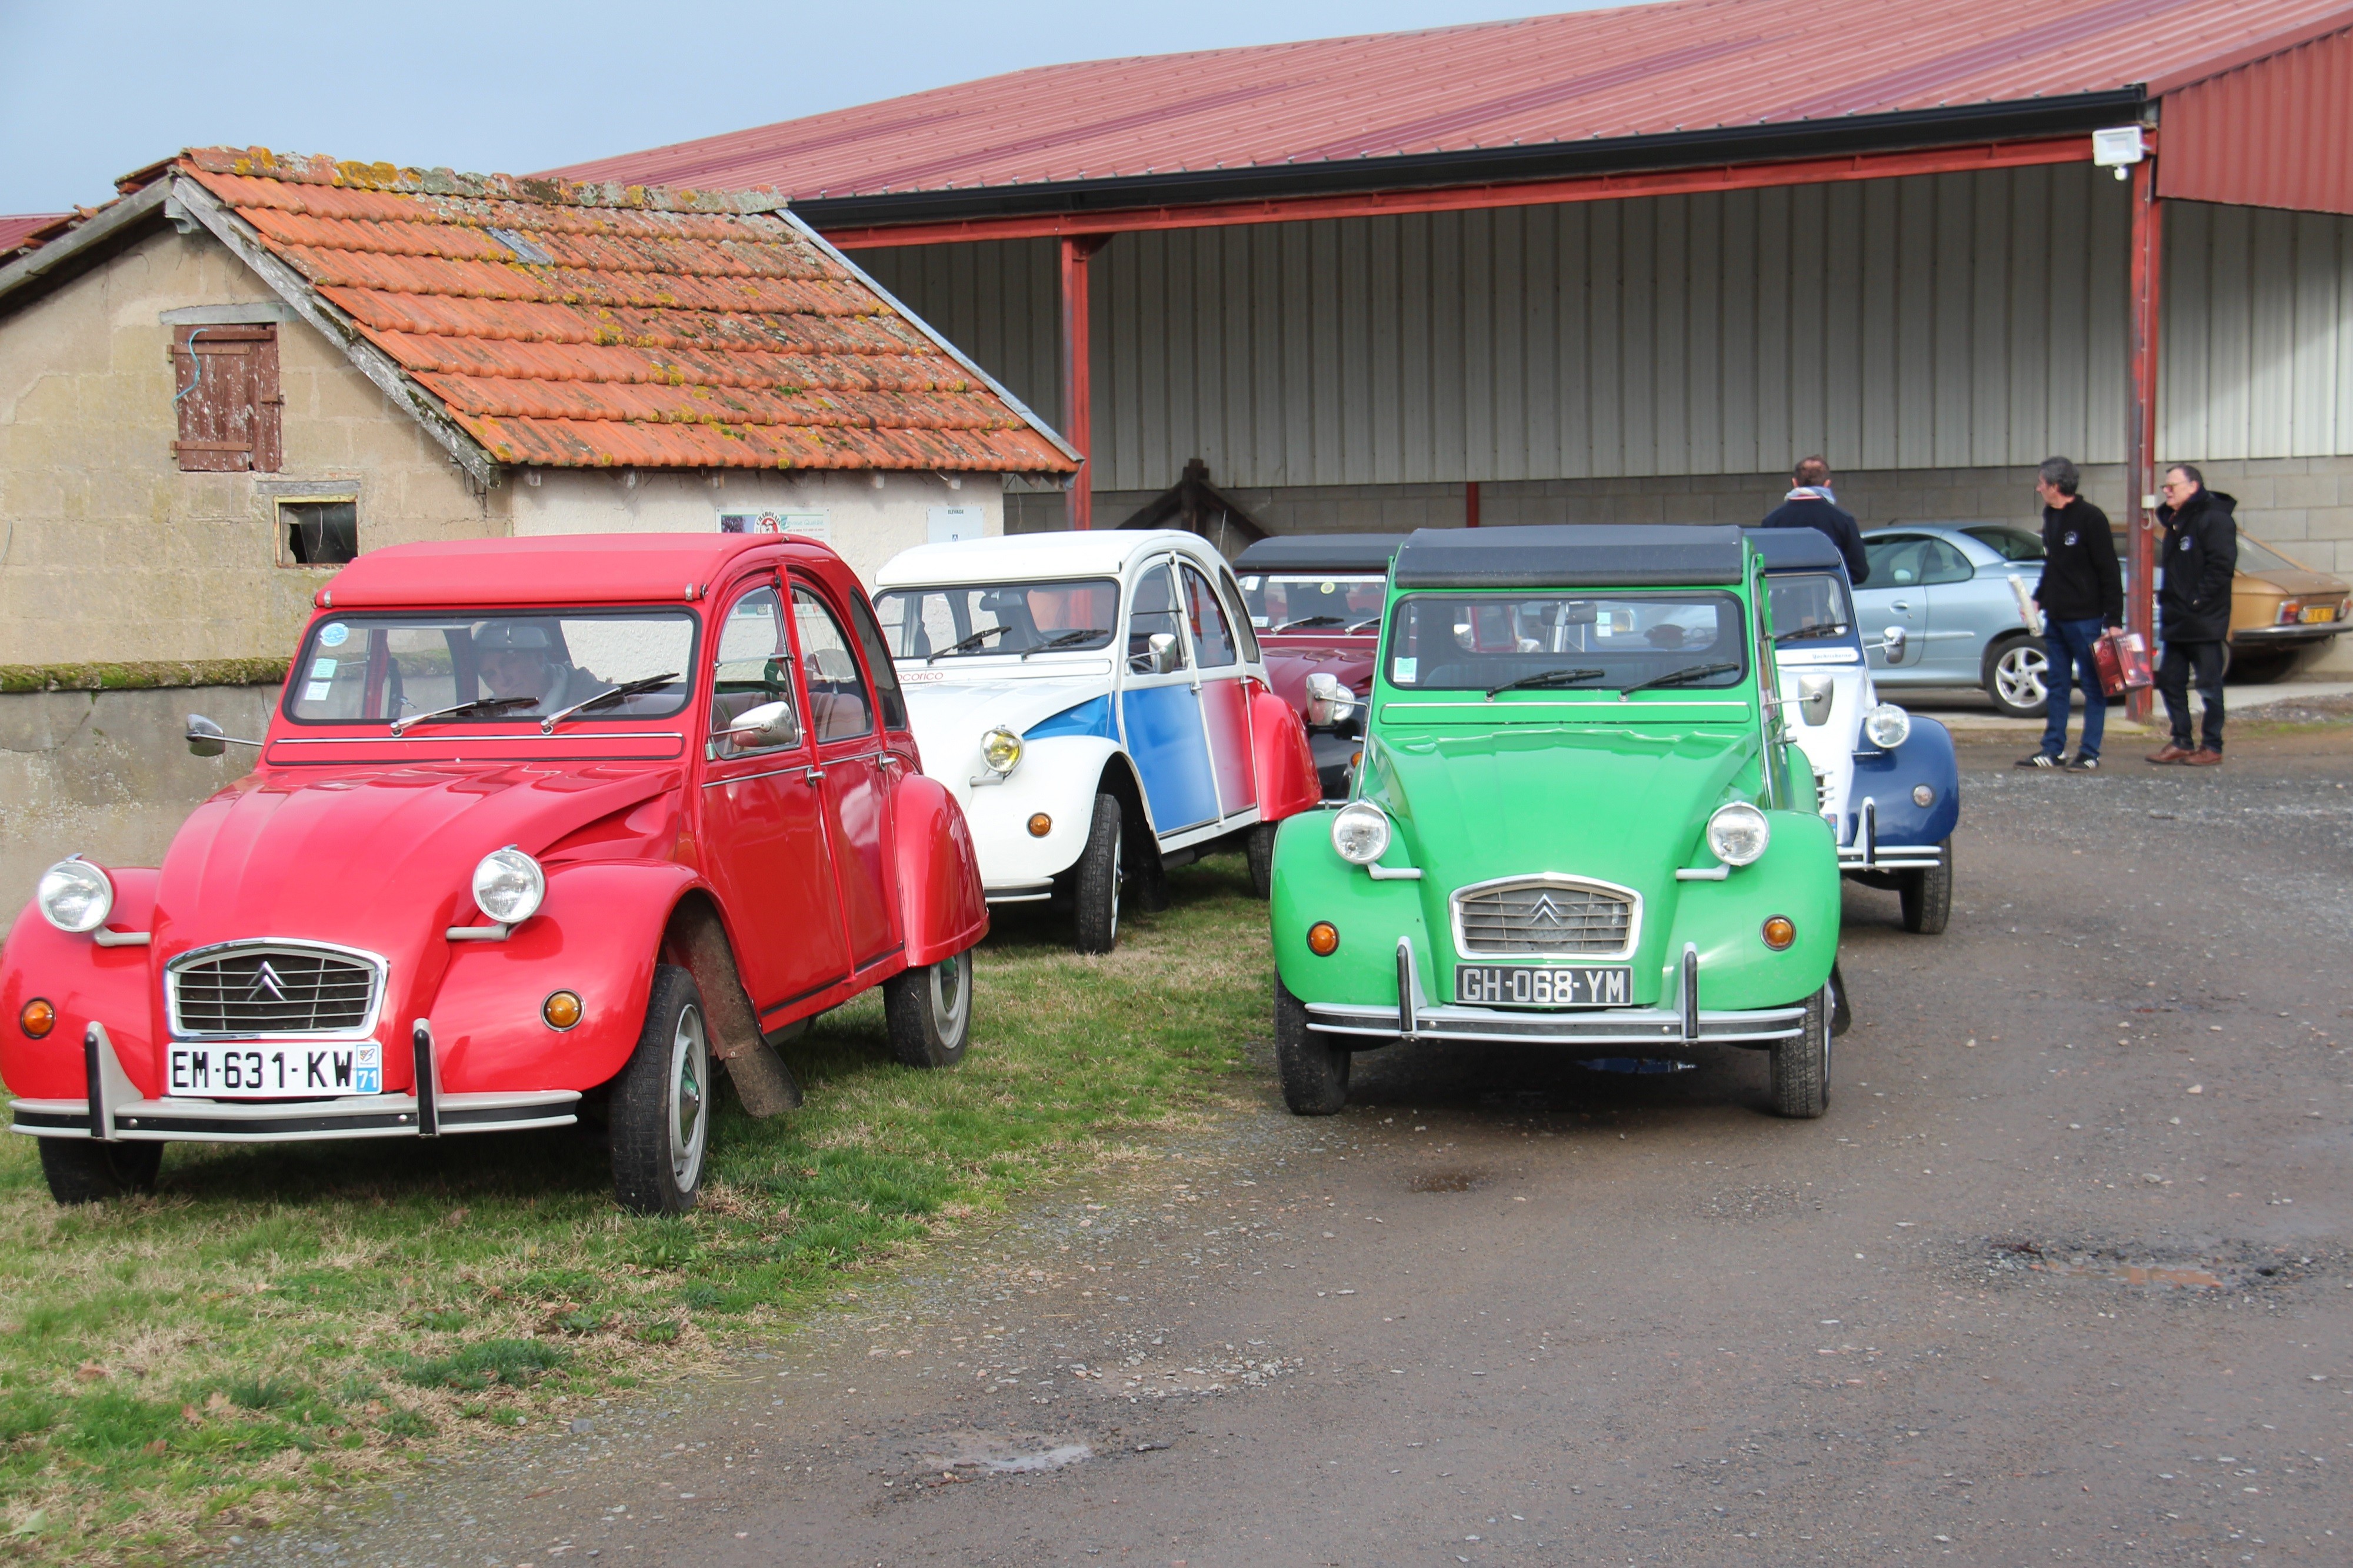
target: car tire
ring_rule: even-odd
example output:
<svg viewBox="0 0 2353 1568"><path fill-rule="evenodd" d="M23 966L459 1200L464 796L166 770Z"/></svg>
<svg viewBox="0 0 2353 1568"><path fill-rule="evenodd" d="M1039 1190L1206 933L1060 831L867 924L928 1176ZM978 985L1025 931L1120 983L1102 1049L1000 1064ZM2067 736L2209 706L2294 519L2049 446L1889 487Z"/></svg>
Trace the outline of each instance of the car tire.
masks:
<svg viewBox="0 0 2353 1568"><path fill-rule="evenodd" d="M2046 713L2048 658L2041 640L2025 634L2016 634L1997 644L1989 658L1984 689L1998 712L2010 719L2042 718Z"/></svg>
<svg viewBox="0 0 2353 1568"><path fill-rule="evenodd" d="M609 1114L611 1154L617 1198L623 1207L638 1215L681 1215L695 1208L706 1163L714 1087L705 1016L698 988L687 969L658 964L639 1041L612 1087Z"/></svg>
<svg viewBox="0 0 2353 1568"><path fill-rule="evenodd" d="M1940 846L1940 861L1937 867L1902 873L1898 888L1904 929L1908 932L1931 935L1943 934L1949 921L1953 877L1952 841L1949 836Z"/></svg>
<svg viewBox="0 0 2353 1568"><path fill-rule="evenodd" d="M1253 894L1261 900L1269 899L1271 894L1274 846L1278 824L1262 822L1250 830L1246 847L1246 853Z"/></svg>
<svg viewBox="0 0 2353 1568"><path fill-rule="evenodd" d="M1806 1001L1803 1029L1798 1037L1775 1044L1770 1050L1770 1074L1775 1112L1785 1117L1811 1120L1826 1114L1830 1102L1831 993L1827 984Z"/></svg>
<svg viewBox="0 0 2353 1568"><path fill-rule="evenodd" d="M1274 1017L1275 1048L1281 1087L1286 1105L1296 1116L1330 1115L1338 1112L1345 1104L1352 1058L1348 1050L1331 1047L1309 1030L1306 1008L1278 979L1275 985Z"/></svg>
<svg viewBox="0 0 2353 1568"><path fill-rule="evenodd" d="M1074 880L1075 949L1082 953L1106 953L1113 950L1117 938L1124 868L1124 826L1121 804L1115 795L1102 792L1096 795L1087 842L1077 863Z"/></svg>
<svg viewBox="0 0 2353 1568"><path fill-rule="evenodd" d="M900 1063L912 1068L933 1068L952 1067L961 1060L968 1045L973 997L972 952L968 950L931 964L906 970L883 984L886 1023L893 1055Z"/></svg>
<svg viewBox="0 0 2353 1568"><path fill-rule="evenodd" d="M2297 662L2295 652L2244 654L2231 650L2226 643L2226 679L2243 684L2267 684L2276 682L2288 674Z"/></svg>
<svg viewBox="0 0 2353 1568"><path fill-rule="evenodd" d="M54 1201L60 1205L78 1205L152 1192L156 1184L163 1152L161 1142L112 1142L46 1137L37 1140L43 1171Z"/></svg>

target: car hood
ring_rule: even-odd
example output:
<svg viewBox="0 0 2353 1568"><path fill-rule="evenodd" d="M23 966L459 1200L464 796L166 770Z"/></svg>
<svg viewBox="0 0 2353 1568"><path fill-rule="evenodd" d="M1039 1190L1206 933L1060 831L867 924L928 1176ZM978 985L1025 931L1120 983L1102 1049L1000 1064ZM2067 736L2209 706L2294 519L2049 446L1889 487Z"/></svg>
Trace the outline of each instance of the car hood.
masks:
<svg viewBox="0 0 2353 1568"><path fill-rule="evenodd" d="M2310 596L2345 594L2348 589L2346 580L2334 574L2306 569L2242 569L2238 573L2238 591L2245 592L2251 585L2255 592L2274 592L2284 596Z"/></svg>
<svg viewBox="0 0 2353 1568"><path fill-rule="evenodd" d="M1373 639L1363 639L1361 647L1322 647L1311 648L1263 647L1270 687L1293 708L1304 708L1306 679L1314 672L1331 673L1362 700L1369 696L1375 656Z"/></svg>
<svg viewBox="0 0 2353 1568"><path fill-rule="evenodd" d="M977 752L980 738L989 730L1002 726L1018 736L1049 718L1108 692L1112 682L1102 661L1092 661L1089 673L1076 676L1044 675L1002 679L955 679L904 686L912 727L926 760L936 752L943 764Z"/></svg>
<svg viewBox="0 0 2353 1568"><path fill-rule="evenodd" d="M164 858L158 887L153 949L158 959L212 942L275 937L338 942L385 954L417 951L451 924L478 920L470 895L471 870L484 854L510 844L535 855L585 826L678 787L678 767L587 763L476 768L436 765L258 772L206 800L187 818Z"/></svg>
<svg viewBox="0 0 2353 1568"><path fill-rule="evenodd" d="M1390 811L1411 863L1432 870L1424 890L1435 893L1493 879L1544 871L1586 877L1625 886L1653 899L1673 889L1672 869L1691 864L1704 821L1745 769L1754 769L1759 740L1753 724L1661 732L1579 727L1514 729L1469 736L1378 737L1372 742L1366 794Z"/></svg>

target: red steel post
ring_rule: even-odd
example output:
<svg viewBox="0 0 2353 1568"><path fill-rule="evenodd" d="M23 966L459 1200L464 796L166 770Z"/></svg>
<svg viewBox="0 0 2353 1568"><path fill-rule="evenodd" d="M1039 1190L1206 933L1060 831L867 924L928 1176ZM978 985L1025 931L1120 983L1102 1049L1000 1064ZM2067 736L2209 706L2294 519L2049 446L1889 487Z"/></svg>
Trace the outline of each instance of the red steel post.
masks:
<svg viewBox="0 0 2353 1568"><path fill-rule="evenodd" d="M2158 387L2158 339L2161 300L2162 204L2156 196L2154 157L2146 157L2132 166L2129 299L2131 361L2126 473L2129 592L2126 626L2148 642L2155 658L2154 532L2158 523L2153 510ZM2135 721L2147 721L2153 704L2148 688L2129 693L2126 712Z"/></svg>
<svg viewBox="0 0 2353 1568"><path fill-rule="evenodd" d="M1106 236L1066 236L1060 238L1059 275L1061 314L1061 433L1080 456L1080 468L1071 478L1068 506L1068 525L1076 531L1092 528L1091 358L1089 275L1090 259L1112 237Z"/></svg>
<svg viewBox="0 0 2353 1568"><path fill-rule="evenodd" d="M1481 526L1481 500L1480 482L1474 479L1465 482L1465 527L1477 528Z"/></svg>

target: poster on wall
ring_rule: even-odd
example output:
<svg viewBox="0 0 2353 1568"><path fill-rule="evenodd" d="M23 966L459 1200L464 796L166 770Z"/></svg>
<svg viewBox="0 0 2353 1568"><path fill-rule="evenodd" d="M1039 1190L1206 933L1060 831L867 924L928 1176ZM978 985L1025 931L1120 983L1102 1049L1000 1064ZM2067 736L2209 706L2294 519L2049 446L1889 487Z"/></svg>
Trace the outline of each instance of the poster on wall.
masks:
<svg viewBox="0 0 2353 1568"><path fill-rule="evenodd" d="M823 510L788 510L777 509L722 510L717 515L717 531L733 534L796 534L823 542L829 541L828 514Z"/></svg>
<svg viewBox="0 0 2353 1568"><path fill-rule="evenodd" d="M977 507L933 507L928 510L928 542L940 543L981 538L985 531L985 510Z"/></svg>

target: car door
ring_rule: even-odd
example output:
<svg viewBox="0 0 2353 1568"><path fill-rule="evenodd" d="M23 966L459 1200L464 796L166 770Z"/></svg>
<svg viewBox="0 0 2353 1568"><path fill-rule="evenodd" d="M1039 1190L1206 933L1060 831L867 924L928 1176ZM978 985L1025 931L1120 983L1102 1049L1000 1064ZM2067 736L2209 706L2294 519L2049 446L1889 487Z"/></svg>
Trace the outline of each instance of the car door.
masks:
<svg viewBox="0 0 2353 1568"><path fill-rule="evenodd" d="M1210 765L1199 692L1179 602L1175 563L1169 556L1158 556L1138 570L1130 592L1124 663L1120 675L1120 721L1127 749L1137 769L1157 835L1164 838L1219 820L1219 805L1215 777Z"/></svg>
<svg viewBox="0 0 2353 1568"><path fill-rule="evenodd" d="M796 574L791 585L794 629L816 758L810 779L822 805L853 970L862 970L897 952L901 944L892 867L891 765L885 762L873 691L859 663L840 614L823 587Z"/></svg>
<svg viewBox="0 0 2353 1568"><path fill-rule="evenodd" d="M724 900L738 951L735 956L746 987L764 1016L837 983L849 972L849 957L821 803L808 778L817 760L801 699L791 675L793 657L778 585L770 578L744 588L718 618L713 655L714 686L699 801L701 856L704 872ZM754 708L782 702L791 717L789 739L767 742L729 735L728 726Z"/></svg>
<svg viewBox="0 0 2353 1568"><path fill-rule="evenodd" d="M1193 563L1182 562L1179 568L1187 630L1192 644L1204 726L1220 816L1230 819L1254 813L1258 800L1250 745L1248 689L1237 634L1210 579Z"/></svg>
<svg viewBox="0 0 2353 1568"><path fill-rule="evenodd" d="M1976 685L1983 678L1982 658L1991 632L2014 626L2021 621L2018 597L2006 574L1993 568L1980 573L1964 551L1949 540L1931 537L1920 555L1920 583L1926 600L1926 652L1923 661L1923 676L1958 685Z"/></svg>
<svg viewBox="0 0 2353 1568"><path fill-rule="evenodd" d="M1904 679L1918 675L1927 654L1927 600L1920 581L1923 548L1934 541L1926 534L1890 534L1865 541L1869 574L1868 585L1853 589L1853 598L1869 663L1875 673L1886 672ZM1904 633L1902 647L1891 657L1885 646L1884 632L1894 626Z"/></svg>

